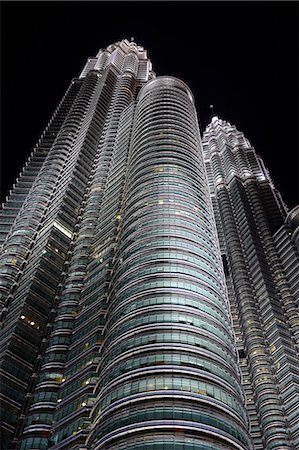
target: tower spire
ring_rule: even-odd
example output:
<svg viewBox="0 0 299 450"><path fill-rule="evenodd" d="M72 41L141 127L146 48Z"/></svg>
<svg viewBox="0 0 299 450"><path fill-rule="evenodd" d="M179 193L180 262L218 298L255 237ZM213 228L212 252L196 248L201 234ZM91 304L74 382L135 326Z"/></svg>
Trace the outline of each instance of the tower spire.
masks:
<svg viewBox="0 0 299 450"><path fill-rule="evenodd" d="M211 104L210 107L212 113L212 117L216 116L214 109L214 105Z"/></svg>

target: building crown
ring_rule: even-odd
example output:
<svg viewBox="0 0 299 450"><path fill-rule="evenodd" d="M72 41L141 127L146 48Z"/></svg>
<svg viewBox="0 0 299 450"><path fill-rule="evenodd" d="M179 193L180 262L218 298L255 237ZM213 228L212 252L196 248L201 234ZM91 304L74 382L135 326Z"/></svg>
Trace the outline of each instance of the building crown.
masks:
<svg viewBox="0 0 299 450"><path fill-rule="evenodd" d="M89 57L79 77L80 78L85 78L90 70L96 70L101 73L109 67L113 67L117 72L122 73L128 72L134 75L139 80L145 82L155 77L155 74L152 70L152 65L147 56L147 52L143 47L136 44L131 37L131 41L124 39L109 45L107 48L101 48L95 57Z"/></svg>

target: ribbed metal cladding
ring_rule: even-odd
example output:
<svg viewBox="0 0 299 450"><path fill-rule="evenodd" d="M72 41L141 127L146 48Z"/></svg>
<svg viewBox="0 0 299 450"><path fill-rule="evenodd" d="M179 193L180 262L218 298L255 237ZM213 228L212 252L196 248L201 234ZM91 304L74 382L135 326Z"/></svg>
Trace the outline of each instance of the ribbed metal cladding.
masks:
<svg viewBox="0 0 299 450"><path fill-rule="evenodd" d="M119 237L120 243L113 270L106 327L96 405L93 414L94 424L88 443L92 450L141 449L252 449L248 433L248 425L240 383L240 377L236 362L233 338L220 255L206 177L203 165L200 137L192 94L182 81L170 77L160 77L148 83L140 92L137 104Z"/></svg>

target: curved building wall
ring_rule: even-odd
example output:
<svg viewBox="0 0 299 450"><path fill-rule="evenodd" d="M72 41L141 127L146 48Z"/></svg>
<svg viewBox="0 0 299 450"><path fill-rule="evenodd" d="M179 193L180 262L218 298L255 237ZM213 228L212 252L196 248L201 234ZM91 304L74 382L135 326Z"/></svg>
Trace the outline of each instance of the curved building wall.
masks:
<svg viewBox="0 0 299 450"><path fill-rule="evenodd" d="M116 255L108 303L106 333L100 367L100 381L96 390L96 404L93 414L93 426L88 443L91 449L143 449L186 448L216 449L220 448L249 449L251 445L246 430L248 426L235 356L235 351L220 255L202 156L196 113L191 93L185 84L174 78L162 77L149 82L139 93L130 152L122 217L119 234L119 250Z"/></svg>

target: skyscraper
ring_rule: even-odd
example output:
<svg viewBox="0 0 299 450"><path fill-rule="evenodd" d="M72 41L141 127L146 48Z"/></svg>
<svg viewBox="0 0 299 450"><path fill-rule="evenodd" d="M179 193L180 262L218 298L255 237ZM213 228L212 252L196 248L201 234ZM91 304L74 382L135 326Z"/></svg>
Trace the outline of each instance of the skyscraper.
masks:
<svg viewBox="0 0 299 450"><path fill-rule="evenodd" d="M229 123L214 116L203 136L203 149L221 250L226 270L226 283L228 290L243 382L247 400L247 409L250 417L252 438L256 449L273 448L286 449L299 447L298 391L299 385L298 356L298 338L299 326L298 303L299 264L298 253L298 207L287 216L287 210L274 186L263 162L242 133Z"/></svg>
<svg viewBox="0 0 299 450"><path fill-rule="evenodd" d="M1 358L3 449L152 449L295 449L299 426L295 407L298 402L296 356L298 333L298 314L295 309L297 273L295 243L297 238L295 212L287 217L285 206L276 192L263 164L242 134L229 124L214 117L201 142L193 96L186 84L173 77L156 77L145 50L132 41L123 40L101 50L95 58L89 58L80 76L72 81L13 188L1 214L1 291L2 313Z"/></svg>

